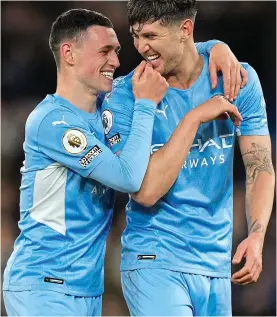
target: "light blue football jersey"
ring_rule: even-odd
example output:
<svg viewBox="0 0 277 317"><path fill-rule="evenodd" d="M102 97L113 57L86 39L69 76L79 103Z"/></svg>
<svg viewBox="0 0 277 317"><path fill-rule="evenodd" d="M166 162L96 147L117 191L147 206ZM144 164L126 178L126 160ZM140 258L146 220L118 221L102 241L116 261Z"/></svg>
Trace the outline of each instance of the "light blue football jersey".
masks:
<svg viewBox="0 0 277 317"><path fill-rule="evenodd" d="M73 295L86 296L97 296L103 293L104 258L106 245L106 238L111 225L114 199L114 189L133 192L139 189L148 164L156 105L151 101L137 100L135 104L136 114L133 124L134 127L120 158L104 145L105 137L99 107L95 113L84 112L56 94L49 95L36 107L27 120L24 146L25 162L21 170L22 176L20 199L20 216L19 227L21 232L15 243L14 250L7 264L4 275L4 290L51 290ZM107 132L112 121L111 115L107 114L104 120L106 124L105 131Z"/></svg>
<svg viewBox="0 0 277 317"><path fill-rule="evenodd" d="M248 72L249 80L247 86L241 90L237 99L234 103L238 108L243 118L241 126L237 130L230 119L225 121L217 120L200 125L187 158L172 188L152 207L146 208L131 200L126 208L127 218L127 225L122 238L122 256L121 271L143 268L162 268L214 277L230 277L230 266L232 240L233 196L233 158L236 135L268 135L268 131L265 104L261 86L255 70L249 64L242 64ZM217 94L223 95L223 82L221 76L216 90L211 90L210 76L208 68L208 57L203 55L204 61L203 70L195 83L187 90L174 89L170 87L166 95L157 107L153 134L151 152L157 151L167 142L182 118L189 111ZM114 152L121 150L130 130L130 124L132 119L133 101L124 99L124 94L132 89L131 73L125 77L119 78L115 84L115 88L102 105L103 110L112 112L114 118L112 127L107 136L107 140Z"/></svg>

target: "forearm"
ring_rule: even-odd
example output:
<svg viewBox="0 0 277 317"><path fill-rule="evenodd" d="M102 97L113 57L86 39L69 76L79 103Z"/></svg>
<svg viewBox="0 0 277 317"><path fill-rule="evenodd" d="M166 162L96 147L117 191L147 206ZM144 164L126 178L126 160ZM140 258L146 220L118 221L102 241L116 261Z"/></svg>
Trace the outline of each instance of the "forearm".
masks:
<svg viewBox="0 0 277 317"><path fill-rule="evenodd" d="M189 152L199 126L199 122L192 113L188 113L180 122L167 143L160 149L153 154L150 159L145 177L144 177L142 185L138 193L132 194L132 198L139 203L146 206L151 206L164 195L165 195L174 183Z"/></svg>
<svg viewBox="0 0 277 317"><path fill-rule="evenodd" d="M268 223L271 215L273 203L274 193L275 176L272 168L271 173L265 172L258 174L253 183L247 183L246 188L246 207L248 227L248 231L249 235L255 235L259 236L263 244L263 242Z"/></svg>
<svg viewBox="0 0 277 317"><path fill-rule="evenodd" d="M119 156L115 155L109 150L105 157L89 176L91 178L95 179L101 183L116 190L123 192L137 192L139 189L146 171L149 160L152 137L153 125L155 113L155 103L148 100L141 99L136 101L131 130L125 145Z"/></svg>
<svg viewBox="0 0 277 317"><path fill-rule="evenodd" d="M264 136L249 137L245 136L240 138L240 145L242 149L242 156L244 161L246 172L246 209L249 235L256 235L260 237L263 243L264 237L272 210L274 194L275 179L275 175L271 159L271 145L269 136Z"/></svg>

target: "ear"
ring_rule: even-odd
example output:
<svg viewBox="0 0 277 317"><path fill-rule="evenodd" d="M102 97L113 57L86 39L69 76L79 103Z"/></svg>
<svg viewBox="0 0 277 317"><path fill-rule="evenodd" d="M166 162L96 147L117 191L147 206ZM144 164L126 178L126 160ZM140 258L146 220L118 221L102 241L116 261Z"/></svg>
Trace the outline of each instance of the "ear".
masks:
<svg viewBox="0 0 277 317"><path fill-rule="evenodd" d="M61 58L67 63L70 65L74 65L75 63L73 55L73 48L71 43L65 43L67 42L63 43L62 42L60 49Z"/></svg>
<svg viewBox="0 0 277 317"><path fill-rule="evenodd" d="M188 39L193 33L194 26L194 22L190 19L185 19L187 20L182 20L180 24L180 29L183 42L184 41Z"/></svg>

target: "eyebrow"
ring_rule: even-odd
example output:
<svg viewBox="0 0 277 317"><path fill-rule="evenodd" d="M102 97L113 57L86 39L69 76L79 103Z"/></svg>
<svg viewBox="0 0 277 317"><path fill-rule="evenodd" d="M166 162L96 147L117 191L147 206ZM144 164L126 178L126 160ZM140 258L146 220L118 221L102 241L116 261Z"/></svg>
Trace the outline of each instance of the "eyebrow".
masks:
<svg viewBox="0 0 277 317"><path fill-rule="evenodd" d="M120 52L121 46L120 45L115 48L113 45L106 45L100 48L99 49L99 50L106 49L111 50L116 49L114 50L118 52L119 50Z"/></svg>
<svg viewBox="0 0 277 317"><path fill-rule="evenodd" d="M133 30L129 30L129 34L133 36L138 37L139 35L143 37L146 37L151 35L152 36L157 36L157 33L153 31L139 32L137 32L132 29Z"/></svg>
<svg viewBox="0 0 277 317"><path fill-rule="evenodd" d="M143 37L151 35L155 36L158 34L156 32L152 31L147 31L149 32L144 32L140 35L143 36L145 36Z"/></svg>

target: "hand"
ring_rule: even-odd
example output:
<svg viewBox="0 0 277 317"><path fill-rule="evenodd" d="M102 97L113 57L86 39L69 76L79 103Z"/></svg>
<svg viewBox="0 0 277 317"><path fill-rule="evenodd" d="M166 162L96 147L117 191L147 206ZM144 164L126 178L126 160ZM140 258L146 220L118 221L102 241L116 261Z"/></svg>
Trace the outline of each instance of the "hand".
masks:
<svg viewBox="0 0 277 317"><path fill-rule="evenodd" d="M230 115L231 119L232 118L234 125L239 126L242 120L243 120L237 108L224 98L223 96L217 95L190 111L190 114L193 115L196 120L199 120L199 124L202 123L211 121L215 119L228 119Z"/></svg>
<svg viewBox="0 0 277 317"><path fill-rule="evenodd" d="M242 258L246 258L246 262L242 269L232 275L232 282L236 284L242 285L246 285L251 283L255 283L258 279L262 270L262 250L263 242L261 237L257 234L250 234L247 238L240 243L233 258L232 263L234 264L238 264L241 262Z"/></svg>
<svg viewBox="0 0 277 317"><path fill-rule="evenodd" d="M132 78L133 92L136 99L143 98L148 99L153 101L157 104L162 100L165 95L167 91L169 86L165 78L160 75L157 71L153 69L151 63L147 63L143 60L136 69Z"/></svg>
<svg viewBox="0 0 277 317"><path fill-rule="evenodd" d="M223 75L224 89L224 94L227 99L231 101L231 102L237 98L240 88L242 88L247 84L248 78L248 74L246 70L240 64L237 59L228 46L228 45L220 43L215 45L211 50L209 64L210 77L213 89L216 88L218 81L217 75L217 71L221 71Z"/></svg>

